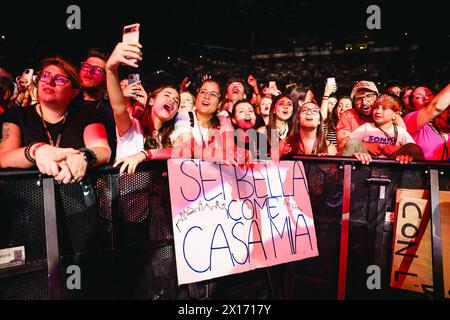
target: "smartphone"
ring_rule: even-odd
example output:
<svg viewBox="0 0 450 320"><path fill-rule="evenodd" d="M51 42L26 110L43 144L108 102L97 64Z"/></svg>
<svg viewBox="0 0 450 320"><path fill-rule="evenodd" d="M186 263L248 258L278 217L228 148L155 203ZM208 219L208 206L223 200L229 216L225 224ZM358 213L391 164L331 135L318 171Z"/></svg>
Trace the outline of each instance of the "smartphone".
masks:
<svg viewBox="0 0 450 320"><path fill-rule="evenodd" d="M269 89L273 89L277 90L276 82L274 81L269 81Z"/></svg>
<svg viewBox="0 0 450 320"><path fill-rule="evenodd" d="M130 85L139 81L140 81L140 75L138 74L129 74L128 79L128 85Z"/></svg>
<svg viewBox="0 0 450 320"><path fill-rule="evenodd" d="M134 24L128 25L123 28L122 41L123 42L139 42L140 26L139 22ZM128 60L134 63L136 63L139 61L136 59L130 59Z"/></svg>
<svg viewBox="0 0 450 320"><path fill-rule="evenodd" d="M140 25L139 23L135 23L135 24L128 25L123 28L123 32L122 41L125 42L139 42Z"/></svg>
<svg viewBox="0 0 450 320"><path fill-rule="evenodd" d="M26 80L26 84L29 85L33 79L34 70L29 68L25 69L22 75L22 79Z"/></svg>
<svg viewBox="0 0 450 320"><path fill-rule="evenodd" d="M334 77L330 78L327 78L327 85L335 85L336 83L336 81Z"/></svg>

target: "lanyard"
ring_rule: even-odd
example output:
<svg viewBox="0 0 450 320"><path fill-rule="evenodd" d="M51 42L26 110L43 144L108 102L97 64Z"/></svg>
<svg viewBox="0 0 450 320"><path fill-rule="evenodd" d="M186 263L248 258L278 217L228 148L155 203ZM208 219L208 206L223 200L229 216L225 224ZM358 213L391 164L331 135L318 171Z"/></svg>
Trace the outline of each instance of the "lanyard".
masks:
<svg viewBox="0 0 450 320"><path fill-rule="evenodd" d="M396 136L392 137L385 131L378 126L378 124L376 124L376 126L379 130L383 132L383 133L389 140L391 145L396 145L398 138L398 132L397 125L393 124L394 128L395 135Z"/></svg>
<svg viewBox="0 0 450 320"><path fill-rule="evenodd" d="M44 117L42 109L41 104L39 104L39 108L41 115L42 124L45 132L49 141L49 142L52 146L59 147L60 141L61 143L62 134L69 112L68 110L65 112L62 125L57 137L56 142L57 143L54 143L47 125L44 119Z"/></svg>

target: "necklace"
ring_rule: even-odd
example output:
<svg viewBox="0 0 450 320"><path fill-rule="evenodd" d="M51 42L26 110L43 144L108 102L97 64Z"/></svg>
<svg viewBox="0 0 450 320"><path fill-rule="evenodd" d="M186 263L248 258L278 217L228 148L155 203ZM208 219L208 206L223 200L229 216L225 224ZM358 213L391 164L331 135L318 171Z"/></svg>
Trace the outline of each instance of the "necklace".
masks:
<svg viewBox="0 0 450 320"><path fill-rule="evenodd" d="M41 117L41 119L43 127L49 141L49 142L52 146L59 147L61 141L62 135L64 128L69 112L69 110L66 110L64 117L62 121L62 125L59 131L57 136L56 143L54 142L49 130L46 122L44 119L44 115L43 113L41 104L40 103L38 104Z"/></svg>
<svg viewBox="0 0 450 320"><path fill-rule="evenodd" d="M398 130L397 125L393 124L395 134L394 137L392 137L377 124L375 124L378 129L383 132L383 134L387 137L390 144L392 145L396 145L398 138Z"/></svg>

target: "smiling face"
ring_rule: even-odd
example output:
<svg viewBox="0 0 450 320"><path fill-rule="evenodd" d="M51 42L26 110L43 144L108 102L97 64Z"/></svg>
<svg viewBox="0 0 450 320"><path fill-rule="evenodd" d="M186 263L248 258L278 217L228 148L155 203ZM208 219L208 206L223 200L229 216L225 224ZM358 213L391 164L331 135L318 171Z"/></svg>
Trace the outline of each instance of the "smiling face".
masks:
<svg viewBox="0 0 450 320"><path fill-rule="evenodd" d="M277 101L275 106L274 108L275 118L278 120L284 121L288 121L291 117L293 112L293 104L292 100L286 97L283 97Z"/></svg>
<svg viewBox="0 0 450 320"><path fill-rule="evenodd" d="M320 108L316 105L313 103L306 103L302 105L302 106L299 110L299 124L301 128L306 129L313 129L318 127L320 123Z"/></svg>
<svg viewBox="0 0 450 320"><path fill-rule="evenodd" d="M79 74L81 80L82 88L86 89L93 88L103 88L106 82L106 77L105 72L106 62L100 58L94 57L90 57L83 63Z"/></svg>
<svg viewBox="0 0 450 320"><path fill-rule="evenodd" d="M341 98L336 108L336 112L338 119L340 119L343 113L347 110L351 109L352 107L352 101L348 98Z"/></svg>
<svg viewBox="0 0 450 320"><path fill-rule="evenodd" d="M426 106L433 100L434 96L434 95L428 88L424 87L418 87L411 93L412 97L413 108L415 106L415 110L419 110Z"/></svg>
<svg viewBox="0 0 450 320"><path fill-rule="evenodd" d="M156 94L156 97L150 99L149 103L152 107L152 112L163 122L167 121L173 118L173 116L177 113L180 101L180 97L178 91L170 87L166 87Z"/></svg>
<svg viewBox="0 0 450 320"><path fill-rule="evenodd" d="M254 111L253 107L250 103L246 102L242 102L234 106L232 121L235 124L240 128L245 130L253 128L256 122L256 115Z"/></svg>
<svg viewBox="0 0 450 320"><path fill-rule="evenodd" d="M206 116L210 116L216 112L219 106L220 100L220 87L216 82L212 81L205 81L202 85L198 92L196 99L196 112L202 115Z"/></svg>
<svg viewBox="0 0 450 320"><path fill-rule="evenodd" d="M70 80L64 84L60 85L55 83L55 76L60 75L64 77L69 78L68 77L64 70L55 65L48 65L42 70L42 74L48 75L52 79L44 79L42 76L38 84L38 92L39 100L44 103L54 104L56 103L67 106L72 99L78 94L78 90L73 88Z"/></svg>

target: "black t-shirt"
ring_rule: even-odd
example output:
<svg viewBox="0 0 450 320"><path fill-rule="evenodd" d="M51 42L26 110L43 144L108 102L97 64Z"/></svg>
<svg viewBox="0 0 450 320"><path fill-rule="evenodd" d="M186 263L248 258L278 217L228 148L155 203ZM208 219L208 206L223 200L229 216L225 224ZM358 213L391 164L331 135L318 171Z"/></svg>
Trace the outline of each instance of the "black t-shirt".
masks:
<svg viewBox="0 0 450 320"><path fill-rule="evenodd" d="M264 126L266 126L266 125L263 118L260 114L256 114L256 120L254 128L256 130Z"/></svg>
<svg viewBox="0 0 450 320"><path fill-rule="evenodd" d="M95 123L102 123L96 116L96 115L85 108L80 108L74 105L70 105L69 112L66 121L62 120L57 123L53 124L46 122L49 131L54 143L56 143L59 133L62 132L61 139L59 147L66 148L73 148L77 149L85 147L83 138L84 130L88 125ZM15 107L7 110L2 116L2 123L6 122L15 124L20 127L21 135L21 146L25 146L33 142L44 142L49 143L41 118L37 112L35 105L24 107Z"/></svg>
<svg viewBox="0 0 450 320"><path fill-rule="evenodd" d="M104 124L107 133L108 143L111 149L111 160L114 161L116 154L117 141L115 125L114 114L111 106L108 100L104 99L100 101L93 101L81 100L79 103L79 107L88 109L91 112L95 113L95 117L102 123Z"/></svg>

